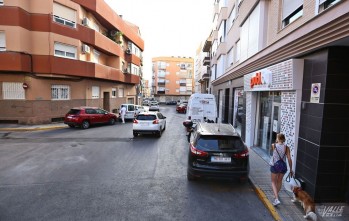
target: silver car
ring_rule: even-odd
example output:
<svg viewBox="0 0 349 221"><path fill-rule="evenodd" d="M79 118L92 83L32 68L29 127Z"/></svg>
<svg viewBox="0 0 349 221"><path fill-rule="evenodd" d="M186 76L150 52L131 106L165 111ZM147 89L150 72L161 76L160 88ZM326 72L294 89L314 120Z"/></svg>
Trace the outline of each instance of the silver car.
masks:
<svg viewBox="0 0 349 221"><path fill-rule="evenodd" d="M134 119L133 124L133 133L134 137L138 136L140 134L155 134L159 137L161 137L162 133L166 128L166 117L161 114L163 113L157 112L142 112L138 114L138 116Z"/></svg>
<svg viewBox="0 0 349 221"><path fill-rule="evenodd" d="M159 107L158 102L154 101L151 101L149 105L149 111L159 111Z"/></svg>

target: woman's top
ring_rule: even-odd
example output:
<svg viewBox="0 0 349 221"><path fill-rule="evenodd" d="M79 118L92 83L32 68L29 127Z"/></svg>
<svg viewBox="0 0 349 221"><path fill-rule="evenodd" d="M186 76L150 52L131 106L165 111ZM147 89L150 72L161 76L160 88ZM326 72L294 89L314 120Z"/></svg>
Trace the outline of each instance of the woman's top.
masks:
<svg viewBox="0 0 349 221"><path fill-rule="evenodd" d="M282 143L283 144L276 143L274 144L274 148L273 155L271 157L269 164L270 166L274 166L274 163L278 161L282 156L284 161L286 160L285 155L286 157L286 144ZM277 152L276 150L277 148Z"/></svg>

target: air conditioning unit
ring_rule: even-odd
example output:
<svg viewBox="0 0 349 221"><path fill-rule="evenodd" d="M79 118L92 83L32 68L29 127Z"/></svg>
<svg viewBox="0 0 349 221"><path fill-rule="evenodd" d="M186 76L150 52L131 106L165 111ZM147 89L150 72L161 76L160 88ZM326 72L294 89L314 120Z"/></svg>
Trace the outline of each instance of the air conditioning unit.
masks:
<svg viewBox="0 0 349 221"><path fill-rule="evenodd" d="M127 48L125 52L128 54L131 54L131 50L128 48L128 50Z"/></svg>
<svg viewBox="0 0 349 221"><path fill-rule="evenodd" d="M128 69L126 67L124 70L123 68L123 73L128 73Z"/></svg>
<svg viewBox="0 0 349 221"><path fill-rule="evenodd" d="M90 47L88 45L84 44L82 46L82 53L90 53Z"/></svg>
<svg viewBox="0 0 349 221"><path fill-rule="evenodd" d="M83 17L82 23L84 26L88 26L92 23L90 21L86 16L84 19Z"/></svg>

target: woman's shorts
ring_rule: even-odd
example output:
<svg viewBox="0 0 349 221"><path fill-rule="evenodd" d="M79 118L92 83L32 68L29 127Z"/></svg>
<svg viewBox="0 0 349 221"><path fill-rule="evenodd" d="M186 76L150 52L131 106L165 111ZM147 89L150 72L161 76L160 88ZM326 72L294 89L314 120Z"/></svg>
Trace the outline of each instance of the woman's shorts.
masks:
<svg viewBox="0 0 349 221"><path fill-rule="evenodd" d="M280 173L276 171L274 166L270 166L270 172L272 173L277 174ZM287 171L285 173L281 173L281 174L285 174Z"/></svg>

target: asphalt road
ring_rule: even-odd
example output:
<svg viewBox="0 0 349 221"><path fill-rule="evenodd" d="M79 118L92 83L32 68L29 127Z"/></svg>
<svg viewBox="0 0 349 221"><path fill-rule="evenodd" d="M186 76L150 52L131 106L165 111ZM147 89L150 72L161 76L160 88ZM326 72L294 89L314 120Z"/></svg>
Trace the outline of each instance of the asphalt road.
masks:
<svg viewBox="0 0 349 221"><path fill-rule="evenodd" d="M175 113L175 106L161 106L160 109L167 118L167 127L161 138L149 135L133 138L132 131L132 123L121 124L93 127L87 130L66 128L49 131L23 132L14 132L2 134L0 141L0 221L16 220L136 220L272 220L271 215L259 199L249 183L241 184L236 182L217 180L206 180L190 182L186 178L186 169L188 145L182 123L185 115Z"/></svg>

